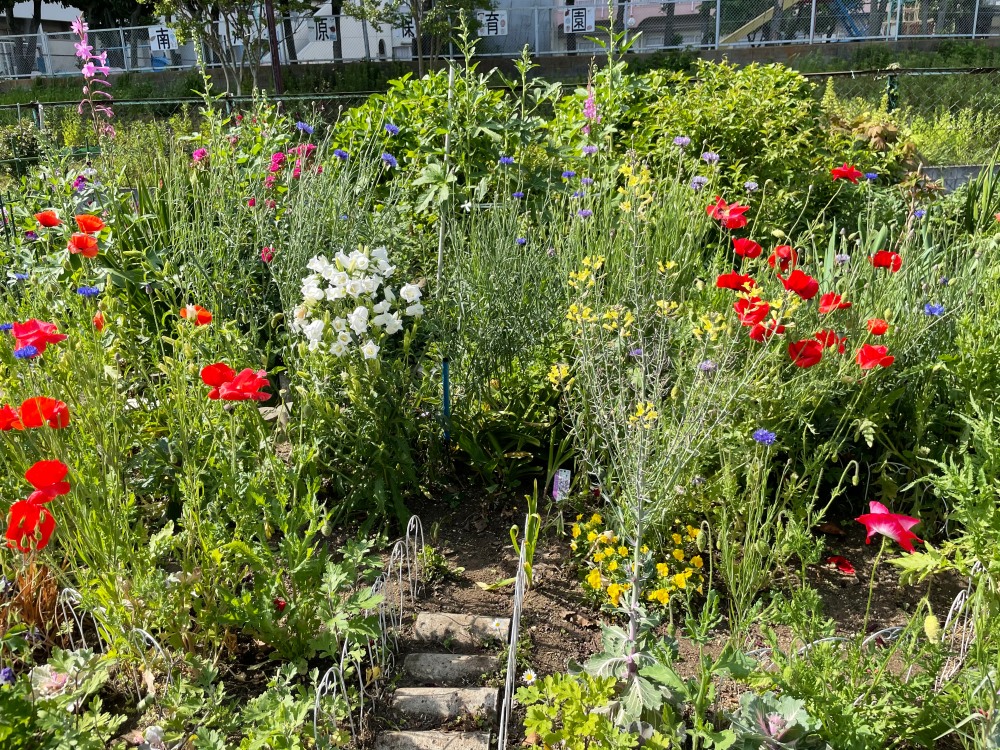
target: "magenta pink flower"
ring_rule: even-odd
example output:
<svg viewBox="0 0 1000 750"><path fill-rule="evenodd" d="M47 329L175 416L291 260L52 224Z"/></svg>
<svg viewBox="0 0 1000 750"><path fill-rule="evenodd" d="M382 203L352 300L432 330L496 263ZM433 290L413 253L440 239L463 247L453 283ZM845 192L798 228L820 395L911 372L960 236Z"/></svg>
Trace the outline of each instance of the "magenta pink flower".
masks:
<svg viewBox="0 0 1000 750"><path fill-rule="evenodd" d="M856 520L865 526L867 532L866 543L870 543L872 536L876 534L881 534L893 540L908 552L914 552L913 541L922 542L922 540L909 530L921 521L915 517L892 513L882 504L876 501L869 502L870 512L859 516Z"/></svg>
<svg viewBox="0 0 1000 750"><path fill-rule="evenodd" d="M267 264L271 263L274 257L274 252L272 247L266 246L261 249L260 256L263 263Z"/></svg>
<svg viewBox="0 0 1000 750"><path fill-rule="evenodd" d="M207 158L209 154L206 148L200 148L195 150L192 154L192 162L199 163Z"/></svg>

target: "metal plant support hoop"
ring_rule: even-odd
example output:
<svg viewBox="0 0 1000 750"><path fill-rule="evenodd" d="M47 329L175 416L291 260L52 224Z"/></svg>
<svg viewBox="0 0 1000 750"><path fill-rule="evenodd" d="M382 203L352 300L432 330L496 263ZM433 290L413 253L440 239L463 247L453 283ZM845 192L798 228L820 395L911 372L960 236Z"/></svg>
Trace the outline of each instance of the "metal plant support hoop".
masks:
<svg viewBox="0 0 1000 750"><path fill-rule="evenodd" d="M512 710L514 686L516 681L517 662L520 622L524 598L527 586L526 561L526 542L523 538L520 545L520 554L515 581L514 598L511 622L504 692L499 722L497 749L503 750L507 747L509 726ZM525 530L528 527L526 517Z"/></svg>

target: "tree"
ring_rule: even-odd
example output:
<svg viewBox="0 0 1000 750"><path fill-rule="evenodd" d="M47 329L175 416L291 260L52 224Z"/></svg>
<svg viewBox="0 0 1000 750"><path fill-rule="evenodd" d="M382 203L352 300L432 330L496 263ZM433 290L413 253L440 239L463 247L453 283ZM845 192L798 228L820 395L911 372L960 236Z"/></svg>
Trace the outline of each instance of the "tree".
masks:
<svg viewBox="0 0 1000 750"><path fill-rule="evenodd" d="M38 48L38 33L41 22L41 10L42 0L33 0L31 19L25 19L21 29L18 29L13 13L17 0L0 0L0 7L4 11L7 23L8 33L21 35L11 40L12 46L11 54L15 74L26 75L33 71Z"/></svg>
<svg viewBox="0 0 1000 750"><path fill-rule="evenodd" d="M74 7L79 9L91 28L112 28L124 26L135 26L154 22L154 0L64 0L62 4L68 7Z"/></svg>

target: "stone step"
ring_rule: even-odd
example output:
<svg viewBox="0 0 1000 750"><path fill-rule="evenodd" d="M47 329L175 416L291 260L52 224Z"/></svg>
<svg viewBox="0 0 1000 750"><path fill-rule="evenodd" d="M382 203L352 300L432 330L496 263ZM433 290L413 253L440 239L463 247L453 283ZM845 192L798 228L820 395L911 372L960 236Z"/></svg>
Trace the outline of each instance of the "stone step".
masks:
<svg viewBox="0 0 1000 750"><path fill-rule="evenodd" d="M451 721L466 715L484 716L492 720L495 716L497 707L499 688L410 687L397 689L394 694L392 706L395 713L417 719L432 719L442 722Z"/></svg>
<svg viewBox="0 0 1000 750"><path fill-rule="evenodd" d="M494 672L498 669L498 658L492 655L469 655L422 653L412 653L406 656L403 666L404 672L415 682L440 686L452 687L465 685L478 680L482 675Z"/></svg>
<svg viewBox="0 0 1000 750"><path fill-rule="evenodd" d="M414 624L414 639L419 642L443 644L448 649L461 648L477 648L497 641L508 642L510 631L510 618L487 617L464 614L440 613L419 613Z"/></svg>
<svg viewBox="0 0 1000 750"><path fill-rule="evenodd" d="M376 750L488 750L490 735L486 733L459 732L423 731L402 731L398 732L384 732L379 735L375 744Z"/></svg>

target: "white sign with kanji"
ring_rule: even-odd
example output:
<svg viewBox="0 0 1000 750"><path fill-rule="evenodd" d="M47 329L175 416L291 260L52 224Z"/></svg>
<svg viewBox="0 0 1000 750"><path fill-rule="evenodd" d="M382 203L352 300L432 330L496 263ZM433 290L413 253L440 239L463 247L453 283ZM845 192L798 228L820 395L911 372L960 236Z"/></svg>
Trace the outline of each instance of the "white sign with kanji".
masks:
<svg viewBox="0 0 1000 750"><path fill-rule="evenodd" d="M168 27L162 25L148 27L150 50L153 52L163 52L177 50L178 46L177 40L174 31Z"/></svg>
<svg viewBox="0 0 1000 750"><path fill-rule="evenodd" d="M393 27L391 31L391 40L394 47L398 46L409 45L415 38L415 29L412 17L404 17L401 21L401 27Z"/></svg>
<svg viewBox="0 0 1000 750"><path fill-rule="evenodd" d="M333 42L337 41L337 32L336 17L332 16L319 16L311 19L309 25L314 41L321 42L328 41Z"/></svg>
<svg viewBox="0 0 1000 750"><path fill-rule="evenodd" d="M572 7L564 11L564 22L563 26L565 34L592 33L595 29L595 7Z"/></svg>
<svg viewBox="0 0 1000 750"><path fill-rule="evenodd" d="M508 35L508 17L506 11L489 10L487 11L477 11L476 17L479 24L479 34L481 37L504 36Z"/></svg>

